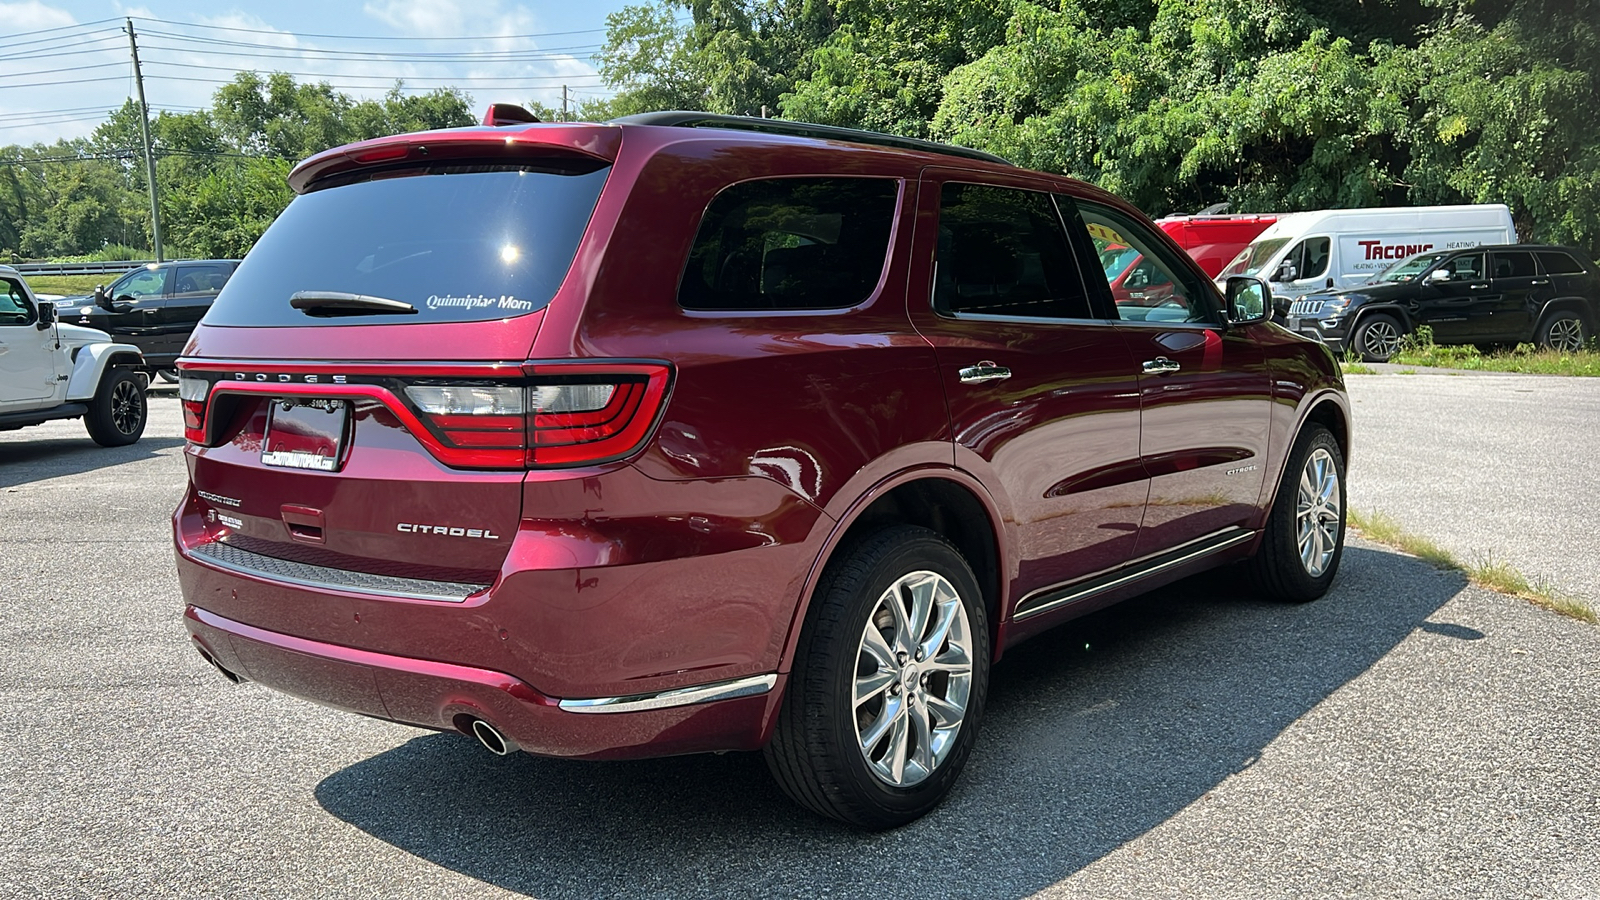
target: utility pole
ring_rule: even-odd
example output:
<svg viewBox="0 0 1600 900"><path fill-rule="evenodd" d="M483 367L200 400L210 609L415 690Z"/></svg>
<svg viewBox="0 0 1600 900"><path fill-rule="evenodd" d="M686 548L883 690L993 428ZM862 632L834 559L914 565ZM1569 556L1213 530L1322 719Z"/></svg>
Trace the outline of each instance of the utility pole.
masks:
<svg viewBox="0 0 1600 900"><path fill-rule="evenodd" d="M152 233L156 262L163 262L163 248L156 179L156 173L149 128L149 118L134 28L131 17L126 20L125 30L129 38L140 109L140 123L146 167L148 188L152 218Z"/></svg>
<svg viewBox="0 0 1600 900"><path fill-rule="evenodd" d="M562 89L563 93L562 98L562 110L561 119L563 122L570 121L570 117L568 111L568 86L563 84Z"/></svg>

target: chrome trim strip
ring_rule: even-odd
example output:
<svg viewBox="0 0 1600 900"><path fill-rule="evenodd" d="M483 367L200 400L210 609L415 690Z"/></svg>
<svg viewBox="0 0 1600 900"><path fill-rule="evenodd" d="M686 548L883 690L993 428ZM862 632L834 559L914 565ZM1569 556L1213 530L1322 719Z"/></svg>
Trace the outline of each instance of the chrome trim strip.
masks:
<svg viewBox="0 0 1600 900"><path fill-rule="evenodd" d="M558 705L563 710L576 713L622 713L661 709L764 694L776 686L777 674L766 674L727 681L688 687L650 694L603 698L561 700Z"/></svg>
<svg viewBox="0 0 1600 900"><path fill-rule="evenodd" d="M1137 562L1129 563L1124 574L1109 581L1087 585L1077 590L1068 592L1050 601L1033 608L1020 610L1033 598L1050 594L1063 588L1057 586L1033 591L1016 605L1020 611L1013 614L1012 621L1022 621L1077 601L1111 590L1142 578L1162 572L1182 564L1240 544L1254 537L1255 532L1236 526L1199 538L1171 550L1144 558L1148 560L1161 560L1148 565L1141 565ZM1160 559L1171 553L1182 553L1175 557ZM1186 553L1180 552L1189 547L1195 548Z"/></svg>
<svg viewBox="0 0 1600 900"><path fill-rule="evenodd" d="M236 573L304 588L340 591L381 597L461 603L469 596L487 589L489 585L470 584L416 579L359 572L285 560L252 552L220 542L212 542L185 549L185 555L195 562Z"/></svg>

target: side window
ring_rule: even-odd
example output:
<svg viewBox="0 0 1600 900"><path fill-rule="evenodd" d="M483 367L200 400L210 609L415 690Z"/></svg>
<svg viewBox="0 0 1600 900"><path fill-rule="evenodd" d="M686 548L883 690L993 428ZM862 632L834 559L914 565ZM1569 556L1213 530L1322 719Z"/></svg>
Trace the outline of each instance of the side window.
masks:
<svg viewBox="0 0 1600 900"><path fill-rule="evenodd" d="M1046 193L971 184L947 183L942 187L933 301L936 312L947 315L977 314L1067 319L1093 319L1080 274L1052 197Z"/></svg>
<svg viewBox="0 0 1600 900"><path fill-rule="evenodd" d="M34 312L31 305L26 298L26 294L20 284L8 279L0 279L0 325L22 326L32 324L34 320Z"/></svg>
<svg viewBox="0 0 1600 900"><path fill-rule="evenodd" d="M229 271L226 267L218 265L206 265L202 266L182 266L177 269L174 294L216 293L221 290L227 279Z"/></svg>
<svg viewBox="0 0 1600 900"><path fill-rule="evenodd" d="M1579 274L1583 272L1583 267L1567 253L1555 251L1537 253L1540 263L1547 274Z"/></svg>
<svg viewBox="0 0 1600 900"><path fill-rule="evenodd" d="M1441 264L1440 269L1450 272L1452 281L1458 281L1480 279L1484 277L1484 256L1480 253L1455 257Z"/></svg>
<svg viewBox="0 0 1600 900"><path fill-rule="evenodd" d="M879 178L784 178L740 183L725 189L710 204L699 227L678 291L679 305L689 310L793 310L847 308L868 299L878 282L884 267L898 196L899 181Z"/></svg>
<svg viewBox="0 0 1600 900"><path fill-rule="evenodd" d="M1492 254L1493 266L1493 278L1504 278L1534 277L1537 273L1532 253L1523 251L1515 252L1497 252Z"/></svg>
<svg viewBox="0 0 1600 900"><path fill-rule="evenodd" d="M1327 271L1330 254L1330 239L1326 237L1313 237L1302 241L1290 254L1288 259L1293 261L1296 271L1295 279L1302 279L1322 277Z"/></svg>
<svg viewBox="0 0 1600 900"><path fill-rule="evenodd" d="M1075 203L1096 254L1104 261L1117 251L1137 253L1140 259L1123 273L1108 264L1102 268L1119 320L1133 321L1210 323L1216 321L1205 287L1189 270L1171 256L1170 251L1160 244L1150 228L1114 209L1078 199Z"/></svg>
<svg viewBox="0 0 1600 900"><path fill-rule="evenodd" d="M155 270L141 269L133 272L118 280L110 291L115 300L127 296L136 299L151 297L158 297L164 294L167 275L170 270L164 269Z"/></svg>

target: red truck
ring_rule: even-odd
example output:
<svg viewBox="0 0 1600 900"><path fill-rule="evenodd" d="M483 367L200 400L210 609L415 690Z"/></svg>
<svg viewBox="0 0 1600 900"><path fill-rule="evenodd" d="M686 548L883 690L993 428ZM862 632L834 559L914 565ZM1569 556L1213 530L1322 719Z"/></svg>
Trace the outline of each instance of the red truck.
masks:
<svg viewBox="0 0 1600 900"><path fill-rule="evenodd" d="M1274 214L1258 215L1214 215L1170 216L1156 221L1157 225L1178 243L1213 279L1234 256L1277 220Z"/></svg>

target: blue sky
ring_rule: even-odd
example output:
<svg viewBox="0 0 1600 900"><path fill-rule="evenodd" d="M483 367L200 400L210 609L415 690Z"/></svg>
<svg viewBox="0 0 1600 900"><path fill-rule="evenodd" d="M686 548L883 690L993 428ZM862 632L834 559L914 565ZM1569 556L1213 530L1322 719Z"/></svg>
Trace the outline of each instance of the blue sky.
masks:
<svg viewBox="0 0 1600 900"><path fill-rule="evenodd" d="M629 0L370 0L353 2L292 0L246 2L230 5L190 0L126 3L113 0L0 0L0 147L84 136L134 92L127 36L122 33L123 17L134 16L151 110L187 110L209 106L212 92L240 69L293 72L305 80L328 81L355 98L381 96L401 77L412 92L450 84L471 93L475 111L494 101L559 103L564 83L575 97L606 95L590 56L602 41L606 15L626 5Z"/></svg>

